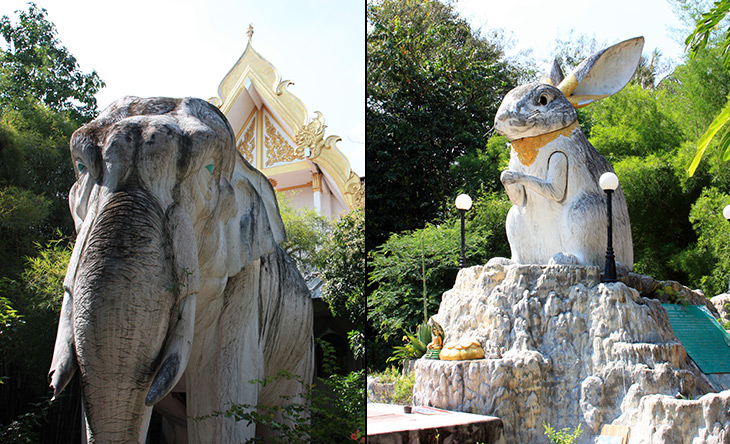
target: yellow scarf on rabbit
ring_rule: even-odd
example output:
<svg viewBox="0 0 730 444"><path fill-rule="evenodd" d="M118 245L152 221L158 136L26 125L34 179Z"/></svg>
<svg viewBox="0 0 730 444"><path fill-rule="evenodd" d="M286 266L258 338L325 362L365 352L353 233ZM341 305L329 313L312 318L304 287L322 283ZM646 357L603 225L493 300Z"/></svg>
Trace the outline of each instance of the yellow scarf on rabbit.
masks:
<svg viewBox="0 0 730 444"><path fill-rule="evenodd" d="M536 159L539 149L558 138L561 135L568 137L570 137L573 130L578 127L577 120L570 125L564 128L551 132L536 136L518 139L511 141L512 149L516 152L521 163L526 166L530 166Z"/></svg>

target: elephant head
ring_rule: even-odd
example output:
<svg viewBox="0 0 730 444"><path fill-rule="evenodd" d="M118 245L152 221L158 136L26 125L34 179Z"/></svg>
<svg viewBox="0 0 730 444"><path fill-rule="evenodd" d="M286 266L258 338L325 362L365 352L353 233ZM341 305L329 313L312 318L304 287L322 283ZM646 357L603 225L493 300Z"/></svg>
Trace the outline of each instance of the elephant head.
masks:
<svg viewBox="0 0 730 444"><path fill-rule="evenodd" d="M56 397L79 369L88 442L138 442L145 437L152 406L174 388L183 374L190 358L194 333L216 322L217 311L209 309L217 304L229 277L237 274L243 267L274 251L285 235L274 192L268 180L236 153L231 126L217 108L199 99L140 98L126 97L114 103L93 121L74 132L70 145L77 178L68 198L78 234L63 285L65 291L49 380Z"/></svg>

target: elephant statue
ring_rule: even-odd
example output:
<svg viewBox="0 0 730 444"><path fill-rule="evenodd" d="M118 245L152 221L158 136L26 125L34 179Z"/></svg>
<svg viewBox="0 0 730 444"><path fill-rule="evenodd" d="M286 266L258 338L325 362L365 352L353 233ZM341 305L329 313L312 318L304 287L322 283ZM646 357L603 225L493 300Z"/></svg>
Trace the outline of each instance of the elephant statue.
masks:
<svg viewBox="0 0 730 444"><path fill-rule="evenodd" d="M247 163L235 148L233 132L225 116L216 107L200 99L148 98L125 97L108 106L96 119L75 131L69 146L77 178L68 199L78 235L63 283L64 294L54 353L48 378L56 398L79 369L86 441L90 443L145 443L153 406L179 423L176 442L211 443L242 442L255 436L256 426L217 414L234 404L275 405L303 394L302 382L294 379L262 386L249 381L264 379L285 370L310 382L314 369L312 300L303 278L279 245L286 237L273 188L266 177Z"/></svg>

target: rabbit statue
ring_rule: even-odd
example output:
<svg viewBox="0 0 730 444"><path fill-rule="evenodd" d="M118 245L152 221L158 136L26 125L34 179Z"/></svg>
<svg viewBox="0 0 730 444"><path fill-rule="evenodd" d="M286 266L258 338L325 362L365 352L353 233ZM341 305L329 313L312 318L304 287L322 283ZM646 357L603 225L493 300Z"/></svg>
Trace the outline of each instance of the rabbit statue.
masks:
<svg viewBox="0 0 730 444"><path fill-rule="evenodd" d="M607 217L605 192L599 187L599 179L602 174L613 170L609 162L590 144L578 125L576 109L620 91L629 81L639 63L644 41L643 37L637 37L617 44L596 53L581 62L566 78L557 62L539 81L514 88L506 95L497 112L493 129L511 141L511 155L508 170L503 171L500 178L513 205L507 215L506 226L513 262L521 264L572 264L604 266L607 243L606 231ZM624 195L620 187L613 194L613 245L618 266L629 270L633 269L633 249L629 217Z"/></svg>

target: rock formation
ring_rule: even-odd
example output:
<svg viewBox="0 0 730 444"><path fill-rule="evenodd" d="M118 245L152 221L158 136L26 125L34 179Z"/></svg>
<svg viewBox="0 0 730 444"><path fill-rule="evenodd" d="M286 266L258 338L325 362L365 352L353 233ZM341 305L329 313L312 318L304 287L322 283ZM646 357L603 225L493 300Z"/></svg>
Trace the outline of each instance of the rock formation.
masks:
<svg viewBox="0 0 730 444"><path fill-rule="evenodd" d="M724 293L711 298L710 300L713 305L716 309L719 315L721 323L730 322L730 293Z"/></svg>
<svg viewBox="0 0 730 444"><path fill-rule="evenodd" d="M691 360L671 329L666 312L659 301L642 297L639 291L623 283L601 284L599 267L564 265L514 265L503 259L494 259L487 264L461 270L453 289L445 293L436 320L444 327L447 343L467 339L479 340L487 359L464 361L417 361L414 404L496 416L504 421L506 443L546 443L543 424L558 428L583 426L579 443L592 443L603 424L627 425L630 429L629 443L709 442L730 443L730 391L718 393L710 381Z"/></svg>

